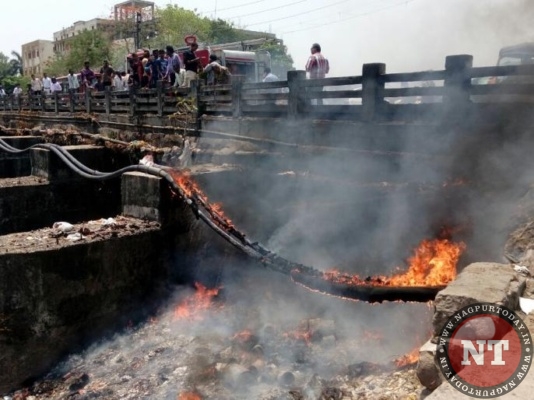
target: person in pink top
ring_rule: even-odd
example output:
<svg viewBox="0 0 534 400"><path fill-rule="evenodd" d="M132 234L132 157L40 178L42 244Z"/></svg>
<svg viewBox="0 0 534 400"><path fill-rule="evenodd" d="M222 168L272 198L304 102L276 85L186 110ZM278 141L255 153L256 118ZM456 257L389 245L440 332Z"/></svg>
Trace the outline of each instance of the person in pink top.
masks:
<svg viewBox="0 0 534 400"><path fill-rule="evenodd" d="M329 62L327 58L322 55L321 51L321 47L318 43L314 43L311 48L311 54L306 64L305 69L308 74L309 79L320 79L324 78L329 72ZM309 92L322 92L323 88L324 87L319 86L315 87L311 87ZM312 104L317 104L322 105L323 103L321 98L312 100Z"/></svg>

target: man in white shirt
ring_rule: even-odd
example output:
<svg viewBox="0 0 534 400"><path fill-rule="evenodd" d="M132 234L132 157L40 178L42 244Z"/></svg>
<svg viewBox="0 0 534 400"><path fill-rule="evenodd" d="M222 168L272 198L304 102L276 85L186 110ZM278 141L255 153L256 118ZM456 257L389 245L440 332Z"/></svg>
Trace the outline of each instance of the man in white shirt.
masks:
<svg viewBox="0 0 534 400"><path fill-rule="evenodd" d="M120 72L117 72L114 74L112 86L115 91L121 91L125 89L123 82L122 77Z"/></svg>
<svg viewBox="0 0 534 400"><path fill-rule="evenodd" d="M42 85L41 81L38 78L37 79L33 73L31 76L31 90L33 95L36 96L40 96L42 92Z"/></svg>
<svg viewBox="0 0 534 400"><path fill-rule="evenodd" d="M269 67L265 67L264 70L264 77L262 81L263 82L274 82L279 81L279 78L271 72L271 68Z"/></svg>
<svg viewBox="0 0 534 400"><path fill-rule="evenodd" d="M69 73L67 77L68 82L68 86L69 92L76 93L77 93L80 86L80 84L77 76L75 75L74 74L72 69L69 69Z"/></svg>
<svg viewBox="0 0 534 400"><path fill-rule="evenodd" d="M60 83L58 82L57 81L55 77L54 76L51 80L51 92L52 94L56 92L60 93L62 91L62 87Z"/></svg>
<svg viewBox="0 0 534 400"><path fill-rule="evenodd" d="M2 85L0 85L0 97L5 97L6 95L6 93Z"/></svg>
<svg viewBox="0 0 534 400"><path fill-rule="evenodd" d="M51 89L52 83L51 79L48 77L46 73L43 73L42 83L42 87L45 94L47 95L51 93Z"/></svg>
<svg viewBox="0 0 534 400"><path fill-rule="evenodd" d="M13 91L13 95L16 97L19 97L23 92L20 86L21 85L16 85Z"/></svg>

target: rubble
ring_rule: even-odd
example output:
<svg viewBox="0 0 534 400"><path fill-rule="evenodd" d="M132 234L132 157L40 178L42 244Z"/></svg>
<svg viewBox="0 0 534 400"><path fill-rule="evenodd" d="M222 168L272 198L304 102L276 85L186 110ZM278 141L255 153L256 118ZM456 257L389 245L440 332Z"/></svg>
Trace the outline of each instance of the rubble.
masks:
<svg viewBox="0 0 534 400"><path fill-rule="evenodd" d="M358 352L363 355L375 346L382 346L381 337L346 330L334 319L311 316L298 321L285 321L253 322L257 304L248 304L244 313L241 305L225 301L223 305L213 306L185 319L177 316L174 310L179 301L143 324L127 327L112 338L95 344L83 353L74 354L48 374L29 386L7 395L12 400L26 400L32 396L36 400L62 399L85 400L91 399L118 400L150 398L157 399L232 400L331 399L342 400L377 399L398 400L417 399L423 389L416 376L415 365L398 368L391 362L356 361ZM317 334L302 337L303 330L309 328ZM332 346L333 331L336 344ZM223 300L211 299L216 303Z"/></svg>

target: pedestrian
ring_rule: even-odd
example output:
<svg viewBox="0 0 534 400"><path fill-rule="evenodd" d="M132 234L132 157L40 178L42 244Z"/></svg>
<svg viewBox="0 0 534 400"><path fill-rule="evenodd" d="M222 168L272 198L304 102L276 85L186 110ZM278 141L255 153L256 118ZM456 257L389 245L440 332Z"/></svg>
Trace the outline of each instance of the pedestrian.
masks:
<svg viewBox="0 0 534 400"><path fill-rule="evenodd" d="M175 86L177 79L177 75L180 75L181 64L179 56L174 52L174 48L171 46L166 46L166 52L168 59L167 58L168 63L167 68L165 79L169 80L171 82L171 86Z"/></svg>
<svg viewBox="0 0 534 400"><path fill-rule="evenodd" d="M112 86L114 91L120 91L124 90L124 87L122 77L122 73L120 72L116 72L114 75L113 79L113 83Z"/></svg>
<svg viewBox="0 0 534 400"><path fill-rule="evenodd" d="M113 81L114 70L109 64L108 60L104 60L103 65L100 70L100 77L103 89L103 90L110 89L112 85Z"/></svg>
<svg viewBox="0 0 534 400"><path fill-rule="evenodd" d="M62 88L61 84L57 81L56 77L52 77L51 82L51 94L58 93L62 92Z"/></svg>
<svg viewBox="0 0 534 400"><path fill-rule="evenodd" d="M196 79L199 71L201 67L200 59L195 53L198 48L198 43L194 42L190 44L190 49L183 53L183 58L185 66L185 79L183 83L183 87L191 87L191 81Z"/></svg>
<svg viewBox="0 0 534 400"><path fill-rule="evenodd" d="M163 81L166 74L168 63L166 56L165 50L161 49L160 49L158 53L159 53L159 60L158 58L160 70L159 71L159 75L158 79Z"/></svg>
<svg viewBox="0 0 534 400"><path fill-rule="evenodd" d="M44 92L45 95L49 95L51 92L51 84L52 84L51 80L47 75L47 73L43 73L42 84L42 88Z"/></svg>
<svg viewBox="0 0 534 400"><path fill-rule="evenodd" d="M214 85L216 82L216 69L220 68L220 65L217 60L218 60L217 56L215 54L211 54L209 57L210 63L204 68L204 72L206 75L206 81L207 85Z"/></svg>
<svg viewBox="0 0 534 400"><path fill-rule="evenodd" d="M264 70L264 76L262 82L274 82L279 81L279 78L271 72L271 68L269 67L265 67Z"/></svg>
<svg viewBox="0 0 534 400"><path fill-rule="evenodd" d="M42 82L38 78L37 79L33 73L31 76L31 84L32 94L35 96L40 96L42 93Z"/></svg>
<svg viewBox="0 0 534 400"><path fill-rule="evenodd" d="M327 58L322 55L321 51L321 47L318 43L314 43L311 48L311 54L306 64L305 69L309 76L309 79L323 79L329 72L329 62ZM309 92L322 92L323 88L322 86L316 86L310 88ZM312 102L312 104L318 104L322 106L323 102L322 98L315 98ZM313 94L311 97L313 98Z"/></svg>
<svg viewBox="0 0 534 400"><path fill-rule="evenodd" d="M83 91L87 90L88 88L92 88L95 82L96 78L94 71L90 68L90 64L88 60L84 62L84 67L81 72L82 88L84 89Z"/></svg>
<svg viewBox="0 0 534 400"><path fill-rule="evenodd" d="M0 97L5 97L6 95L5 88L4 90L3 85L0 84Z"/></svg>
<svg viewBox="0 0 534 400"><path fill-rule="evenodd" d="M68 89L70 93L74 94L78 92L80 85L79 81L77 76L75 75L74 74L72 69L69 69L69 73L67 77Z"/></svg>
<svg viewBox="0 0 534 400"><path fill-rule="evenodd" d="M16 84L14 88L13 93L14 97L19 97L23 92L19 84Z"/></svg>

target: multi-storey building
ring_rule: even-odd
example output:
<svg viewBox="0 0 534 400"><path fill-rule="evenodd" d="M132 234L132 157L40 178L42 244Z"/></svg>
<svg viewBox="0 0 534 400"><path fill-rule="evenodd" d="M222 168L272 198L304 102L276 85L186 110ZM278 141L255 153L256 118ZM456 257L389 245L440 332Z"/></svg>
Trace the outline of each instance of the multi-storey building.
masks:
<svg viewBox="0 0 534 400"><path fill-rule="evenodd" d="M75 36L84 31L98 30L107 34L111 37L114 32L115 21L101 18L95 18L88 21L76 21L72 26L53 33L54 45L54 52L60 55L66 54L70 49L70 40Z"/></svg>
<svg viewBox="0 0 534 400"><path fill-rule="evenodd" d="M36 40L22 45L21 55L22 59L23 75L29 76L32 74L41 75L47 63L54 55L54 43L49 40Z"/></svg>

